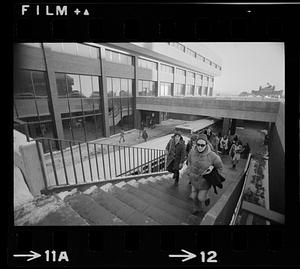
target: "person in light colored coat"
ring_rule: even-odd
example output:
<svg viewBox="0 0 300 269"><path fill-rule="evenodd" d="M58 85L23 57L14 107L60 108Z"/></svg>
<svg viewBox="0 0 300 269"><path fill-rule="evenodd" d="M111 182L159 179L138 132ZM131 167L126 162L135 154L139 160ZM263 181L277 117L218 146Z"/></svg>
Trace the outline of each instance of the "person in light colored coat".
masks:
<svg viewBox="0 0 300 269"><path fill-rule="evenodd" d="M189 179L191 181L192 187L190 198L192 198L194 202L193 205L193 213L196 213L202 210L203 202L205 202L205 205L209 205L208 192L212 185L208 183L203 176L204 175L210 173L214 166L218 171L222 171L223 165L221 158L210 148L206 134L200 134L197 141L196 148L191 150L188 157L188 166L185 172L185 174Z"/></svg>

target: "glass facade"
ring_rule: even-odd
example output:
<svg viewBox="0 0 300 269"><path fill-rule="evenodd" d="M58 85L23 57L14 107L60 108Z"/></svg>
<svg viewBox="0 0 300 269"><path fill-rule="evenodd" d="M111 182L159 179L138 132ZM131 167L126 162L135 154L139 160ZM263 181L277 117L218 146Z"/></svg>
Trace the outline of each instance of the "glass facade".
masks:
<svg viewBox="0 0 300 269"><path fill-rule="evenodd" d="M46 77L46 73L41 71L19 69L14 70L14 115L15 119L23 121L27 125L29 133L27 134L32 138L45 137L49 137L54 138L53 120L50 115L48 93L49 89ZM20 131L26 135L25 129L21 128ZM47 145L46 148L47 151Z"/></svg>
<svg viewBox="0 0 300 269"><path fill-rule="evenodd" d="M99 85L99 77L75 74L56 73L56 81L58 98L60 98L59 107L63 123L63 130L65 138L68 139L84 141L88 141L103 137L102 114L101 97Z"/></svg>
<svg viewBox="0 0 300 269"><path fill-rule="evenodd" d="M71 66L74 59L61 54L61 62L65 59L70 62L65 64L64 68L70 65L70 72L60 72L53 66L55 81L50 84L46 71L23 69L14 69L14 102L13 107L14 119L23 121L28 125L29 135L33 138L41 137L58 138L57 134L61 134L60 139L86 141L94 140L104 136L104 130L103 91L107 90L107 104L109 112L107 116L111 135L119 133L121 128L128 130L134 128L133 115L133 88L135 84L133 79L134 69L126 69L132 72L131 78L123 78L124 74L114 75L115 71L110 74L106 73L106 78L107 89L102 89L101 76L101 71L90 70L95 75L79 73L78 69ZM151 77L137 81L136 96L183 96L212 95L214 77L209 78L204 74L198 73L193 69L188 70L183 67L161 63L159 67L157 62L140 58L136 64L141 68L158 71L164 74L159 78L161 82L153 81ZM97 58L100 66L100 48L78 43L20 43L27 54L34 53L36 57L46 57L41 53L37 56L37 49L42 51L43 47L60 53L89 58L92 65ZM104 60L120 64L119 68L124 68L121 64L134 65L134 57L129 55L105 48ZM184 52L199 58L195 51L189 50L179 43L174 43L177 48L184 48ZM182 84L172 84L178 76L182 76L178 81ZM87 64L89 59L84 59ZM142 74L147 77L147 73ZM182 77L187 77L185 81Z"/></svg>
<svg viewBox="0 0 300 269"><path fill-rule="evenodd" d="M110 134L112 135L120 132L122 127L125 130L129 130L133 128L134 125L133 120L133 105L132 88L133 80L131 79L115 78L111 77L107 77L107 90L108 100L109 116L109 120Z"/></svg>

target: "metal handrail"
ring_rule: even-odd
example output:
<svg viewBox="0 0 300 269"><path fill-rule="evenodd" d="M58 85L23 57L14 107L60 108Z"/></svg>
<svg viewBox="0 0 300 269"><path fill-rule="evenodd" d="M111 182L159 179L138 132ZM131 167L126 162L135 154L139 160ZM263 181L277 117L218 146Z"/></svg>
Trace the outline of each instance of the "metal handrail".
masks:
<svg viewBox="0 0 300 269"><path fill-rule="evenodd" d="M240 195L231 220L229 225L234 225L236 221L238 214L239 211L241 206L241 202L243 195L246 184L248 173L249 172L250 160L252 159L252 155L253 154L249 153L246 165L245 166L243 174L244 180L244 181Z"/></svg>
<svg viewBox="0 0 300 269"><path fill-rule="evenodd" d="M40 143L43 147L47 146L49 151L50 158L48 160L50 164L48 167L51 171L45 172L44 178L46 191L49 187L65 185L75 185L81 182L93 182L112 179L110 178L136 174L147 174L153 171L165 171L165 150L157 149L133 147L111 144L105 144L97 142L89 142L52 138L46 138L42 137L33 139L38 145ZM54 154L52 142L60 148ZM39 155L42 166L44 161L42 154ZM51 179L52 183L47 181L47 177ZM97 159L102 157L102 165L100 160ZM66 151L62 148L66 145ZM97 151L97 145L101 147ZM119 150L119 154L115 153ZM74 158L76 155L78 159Z"/></svg>

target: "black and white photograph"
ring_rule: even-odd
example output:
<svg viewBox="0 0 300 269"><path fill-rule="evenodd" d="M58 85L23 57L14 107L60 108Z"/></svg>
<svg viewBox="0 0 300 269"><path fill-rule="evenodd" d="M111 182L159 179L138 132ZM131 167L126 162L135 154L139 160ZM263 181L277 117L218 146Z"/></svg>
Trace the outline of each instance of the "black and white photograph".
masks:
<svg viewBox="0 0 300 269"><path fill-rule="evenodd" d="M75 43L56 43L14 43L13 112L13 143L14 151L13 202L15 226L42 226L185 225L285 225L285 46L283 42L161 42L95 43L91 42Z"/></svg>

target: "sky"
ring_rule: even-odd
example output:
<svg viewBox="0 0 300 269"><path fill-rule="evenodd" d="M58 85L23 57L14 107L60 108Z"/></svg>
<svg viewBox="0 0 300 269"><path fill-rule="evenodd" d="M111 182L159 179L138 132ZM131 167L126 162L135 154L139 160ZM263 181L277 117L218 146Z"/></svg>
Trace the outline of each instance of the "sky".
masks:
<svg viewBox="0 0 300 269"><path fill-rule="evenodd" d="M222 60L222 71L221 76L215 76L214 95L237 95L244 91L249 93L253 90L258 90L260 86L265 86L269 83L275 86L275 90L283 90L285 93L284 76L284 43L276 42L277 43L269 42L217 42L213 43L200 43L217 54Z"/></svg>

